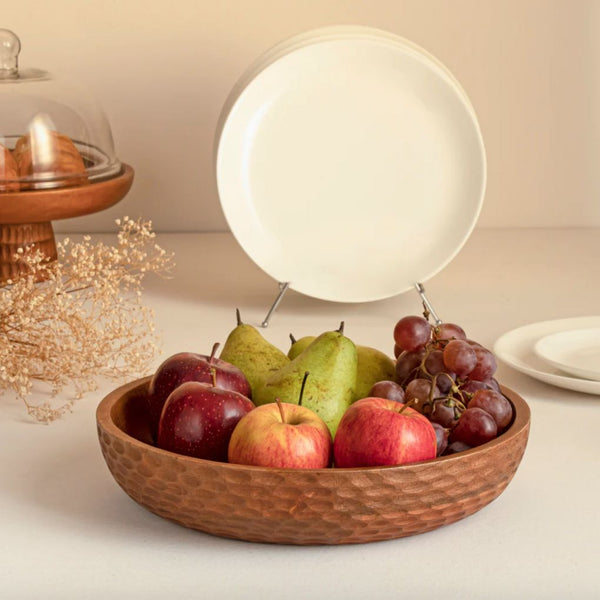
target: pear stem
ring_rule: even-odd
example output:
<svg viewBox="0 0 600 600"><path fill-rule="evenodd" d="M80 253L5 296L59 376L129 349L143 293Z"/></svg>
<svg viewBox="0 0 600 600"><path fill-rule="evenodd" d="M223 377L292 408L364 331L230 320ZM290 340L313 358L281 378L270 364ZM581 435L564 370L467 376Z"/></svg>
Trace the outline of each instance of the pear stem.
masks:
<svg viewBox="0 0 600 600"><path fill-rule="evenodd" d="M343 335L344 331L345 322L343 321L341 321L340 326L337 331L341 334Z"/></svg>
<svg viewBox="0 0 600 600"><path fill-rule="evenodd" d="M242 322L239 308L236 308L236 316L237 326L239 326L243 324L243 322Z"/></svg>
<svg viewBox="0 0 600 600"><path fill-rule="evenodd" d="M215 368L213 367L211 367L210 372L211 372L212 380L213 387L218 387L217 384L217 373Z"/></svg>
<svg viewBox="0 0 600 600"><path fill-rule="evenodd" d="M307 379L309 375L309 371L306 371L304 375L300 391L298 403L298 406L302 406L302 401L305 387Z"/></svg>
<svg viewBox="0 0 600 600"><path fill-rule="evenodd" d="M209 359L209 364L213 365L213 361L215 357L216 352L221 343L217 342L213 345L212 350Z"/></svg>
<svg viewBox="0 0 600 600"><path fill-rule="evenodd" d="M292 333L290 333L289 336L292 345L296 343L297 340L296 339Z"/></svg>
<svg viewBox="0 0 600 600"><path fill-rule="evenodd" d="M282 423L286 423L285 418L283 410L283 406L281 400L278 398L276 398L276 402L281 416Z"/></svg>

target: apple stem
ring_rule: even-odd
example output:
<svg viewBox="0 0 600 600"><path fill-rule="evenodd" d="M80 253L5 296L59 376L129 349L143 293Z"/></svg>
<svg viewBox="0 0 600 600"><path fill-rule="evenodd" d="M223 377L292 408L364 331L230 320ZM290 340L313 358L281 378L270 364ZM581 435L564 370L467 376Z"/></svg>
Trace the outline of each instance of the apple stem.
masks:
<svg viewBox="0 0 600 600"><path fill-rule="evenodd" d="M297 340L296 339L292 333L290 333L289 336L292 345L296 343Z"/></svg>
<svg viewBox="0 0 600 600"><path fill-rule="evenodd" d="M221 343L217 342L213 345L212 350L209 359L209 364L212 364L215 357L216 352Z"/></svg>
<svg viewBox="0 0 600 600"><path fill-rule="evenodd" d="M300 391L298 403L298 406L302 406L302 401L305 387L307 379L309 375L309 371L306 371L304 375Z"/></svg>
<svg viewBox="0 0 600 600"><path fill-rule="evenodd" d="M237 326L239 326L243 324L243 322L242 322L239 308L236 308L236 314Z"/></svg>
<svg viewBox="0 0 600 600"><path fill-rule="evenodd" d="M213 367L211 367L210 372L211 372L212 380L213 387L217 387L217 373L215 368Z"/></svg>
<svg viewBox="0 0 600 600"><path fill-rule="evenodd" d="M337 331L341 334L343 335L344 331L345 322L343 321L341 321L340 326Z"/></svg>
<svg viewBox="0 0 600 600"><path fill-rule="evenodd" d="M282 423L286 423L285 418L283 410L283 406L281 400L278 398L276 398L276 402L281 416Z"/></svg>

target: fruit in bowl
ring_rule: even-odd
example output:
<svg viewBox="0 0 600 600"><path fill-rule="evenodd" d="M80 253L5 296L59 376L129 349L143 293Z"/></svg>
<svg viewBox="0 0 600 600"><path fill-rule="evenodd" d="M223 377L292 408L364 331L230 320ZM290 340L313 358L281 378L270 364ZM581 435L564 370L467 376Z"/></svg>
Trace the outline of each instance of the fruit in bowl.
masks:
<svg viewBox="0 0 600 600"><path fill-rule="evenodd" d="M270 374L287 365L290 361L286 354L265 339L256 328L242 321L240 311L236 308L236 326L229 334L224 345L220 356L221 360L233 364L243 372L249 382L252 394L256 395L256 390Z"/></svg>
<svg viewBox="0 0 600 600"><path fill-rule="evenodd" d="M313 411L301 405L278 402L262 405L251 411L239 421L233 432L229 445L228 456L229 462L239 464L294 469L320 469L329 467L331 463L332 447L331 435L325 422Z"/></svg>
<svg viewBox="0 0 600 600"><path fill-rule="evenodd" d="M432 421L446 429L450 444L441 443L439 447L450 453L456 452L458 448L466 449L483 444L497 437L513 419L513 409L501 391L498 383L494 378L497 366L495 358L491 352L480 344L467 338L465 331L458 325L451 323L430 324L427 318L413 315L402 318L396 323L393 334L397 354L396 371L396 381L405 391L406 401Z"/></svg>
<svg viewBox="0 0 600 600"><path fill-rule="evenodd" d="M341 418L354 399L357 374L357 352L355 344L344 334L344 322L337 330L325 332L315 338L299 355L279 369L270 373L263 381L256 391L254 398L256 404L260 405L275 402L277 398L283 401L297 403L302 397L303 405L312 410L323 419L334 437ZM311 373L306 381L305 373Z"/></svg>
<svg viewBox="0 0 600 600"><path fill-rule="evenodd" d="M358 400L344 414L336 434L334 444L334 457L336 468L399 465L432 459L436 457L437 442L435 430L429 420L420 413L404 404L385 399L372 397Z"/></svg>
<svg viewBox="0 0 600 600"><path fill-rule="evenodd" d="M251 398L250 384L242 371L235 366L214 356L220 344L216 343L213 347L210 356L191 352L181 352L168 357L157 369L150 382L147 401L153 432L156 436L159 420L165 403L169 395L179 386L189 381L212 383L215 376L214 386L235 392Z"/></svg>
<svg viewBox="0 0 600 600"><path fill-rule="evenodd" d="M241 322L240 311L236 310L237 325L229 335L222 354L240 366L215 357L219 344L215 344L209 356L192 353L178 353L164 361L151 379L147 400L152 432L162 448L216 460L231 460L266 466L322 465L305 457L281 458L291 452L280 441L298 435L299 428L287 422L281 409L275 410L274 403L301 404L327 425L334 443L335 464L337 468L395 465L426 460L483 444L498 436L512 420L512 408L494 379L496 364L491 352L469 338L460 326L450 323L430 324L426 316L409 315L400 319L393 330L395 362L380 351L366 346L357 346L344 333L344 322L337 330L293 340L287 356L265 340L256 328ZM219 388L253 399L255 405L271 407L244 420L243 437L235 436L236 448L216 453L206 450L205 418L223 419L224 415L205 417L212 396L215 408L224 397ZM254 430L272 440L271 458L267 458L258 450L267 444ZM210 394L202 387L187 386L184 393L176 393L187 382L211 383L213 387ZM265 436L264 430L275 428L280 436ZM316 420L304 410L302 419ZM249 440L254 444L259 438L258 447L251 450ZM176 431L184 432L182 439L176 440ZM338 427L342 421L345 425L338 436ZM233 428L225 428L229 438ZM362 397L369 384L367 399ZM377 380L392 375L394 379ZM173 398L167 411L167 401Z"/></svg>
<svg viewBox="0 0 600 600"><path fill-rule="evenodd" d="M356 369L356 379L354 387L354 400L360 399L367 396L370 389L376 382L393 378L395 373L395 362L386 354L377 349L368 346L360 345L356 345L357 362ZM292 360L301 354L318 336L305 336L296 340L293 334L289 334L292 343L287 355Z"/></svg>
<svg viewBox="0 0 600 600"><path fill-rule="evenodd" d="M184 383L173 390L165 402L159 422L157 441L157 446L163 449L190 456L217 461L226 461L230 438L238 422L254 408L254 404L245 396L237 392L220 388L213 384L190 381Z"/></svg>
<svg viewBox="0 0 600 600"><path fill-rule="evenodd" d="M122 489L136 502L151 512L181 525L214 535L250 541L301 545L366 543L420 534L453 523L478 511L498 497L514 477L526 448L531 414L524 400L511 390L502 388L514 411L513 421L503 434L484 445L423 462L384 467L301 469L249 466L188 457L160 449L153 445L150 437L146 399L149 377L116 388L102 400L97 409L97 423L100 446L109 471Z"/></svg>
<svg viewBox="0 0 600 600"><path fill-rule="evenodd" d="M103 455L114 478L135 501L164 518L211 534L253 541L299 544L340 544L377 541L422 533L467 517L495 499L511 481L522 458L528 438L530 410L522 398L493 379L493 361L455 325L429 325L428 337L420 325L420 341L409 350L399 347L395 381L383 380L371 386L380 397L352 400L341 415L333 443L335 464L330 464L332 431L313 410L309 416L297 391L306 373L288 367L310 349L310 342L299 355L276 368L272 362L254 374L258 389L281 369L288 375L288 397L279 406L275 400L252 408L238 420L227 445L227 457L198 458L157 447L151 434L152 421L148 401L151 377L124 386L107 395L97 410L98 432ZM468 374L450 359L444 362L444 350L454 338L466 341L477 357L477 364ZM172 390L161 417L166 432L170 404L177 406L176 398L195 393L218 387L213 383L183 383ZM486 413L497 431L485 441L470 421L473 414ZM361 416L363 407L384 406L378 428L375 416ZM385 460L357 462L356 454L379 456L388 451ZM307 439L293 451L287 443L293 436ZM321 462L308 462L316 447L321 449ZM341 344L327 344L337 352L341 346L349 356L346 340ZM317 400L326 405L330 387ZM206 402L207 412L215 412L217 403ZM317 444L319 430L329 443ZM356 375L349 360L346 371ZM472 437L461 435L461 430L471 431ZM317 372L321 363L317 360L312 363ZM346 422L363 422L351 428Z"/></svg>

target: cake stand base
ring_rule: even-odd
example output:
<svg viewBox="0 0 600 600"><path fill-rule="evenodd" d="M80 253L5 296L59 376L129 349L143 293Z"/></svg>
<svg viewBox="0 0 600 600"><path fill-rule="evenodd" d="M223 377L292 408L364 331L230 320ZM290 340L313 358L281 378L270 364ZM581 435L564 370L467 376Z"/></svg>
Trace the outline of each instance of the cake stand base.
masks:
<svg viewBox="0 0 600 600"><path fill-rule="evenodd" d="M32 246L40 251L51 260L56 260L57 254L55 239L51 222L40 222L42 223L19 224L0 224L0 282L5 284L6 280L13 279L21 273L23 269L17 258L19 250Z"/></svg>
<svg viewBox="0 0 600 600"><path fill-rule="evenodd" d="M129 165L123 164L120 172L112 178L84 185L44 190L31 190L0 193L0 286L23 272L24 265L17 258L18 249L32 247L43 252L51 260L56 260L57 253L52 221L86 215L106 209L117 203L128 193L133 181L134 171Z"/></svg>

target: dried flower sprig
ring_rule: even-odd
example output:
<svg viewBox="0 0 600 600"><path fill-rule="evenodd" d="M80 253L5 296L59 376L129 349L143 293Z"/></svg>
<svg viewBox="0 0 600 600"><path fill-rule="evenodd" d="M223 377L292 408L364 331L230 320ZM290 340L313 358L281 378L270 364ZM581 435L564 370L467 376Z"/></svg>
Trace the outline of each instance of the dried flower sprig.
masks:
<svg viewBox="0 0 600 600"><path fill-rule="evenodd" d="M0 289L0 392L11 389L24 401L29 414L39 421L49 422L63 415L85 393L98 388L97 378L121 379L144 373L158 352L158 340L155 332L153 311L141 303L141 283L147 272L167 276L173 265L173 256L156 244L151 222L125 218L116 222L120 228L116 245L93 243L89 235L76 243L67 238L57 244L58 260L50 261L38 250L31 248L19 252L19 261L24 267L23 272ZM29 402L35 384L36 394L39 383L48 398L37 404ZM67 388L70 396L61 406L53 407L52 399Z"/></svg>

